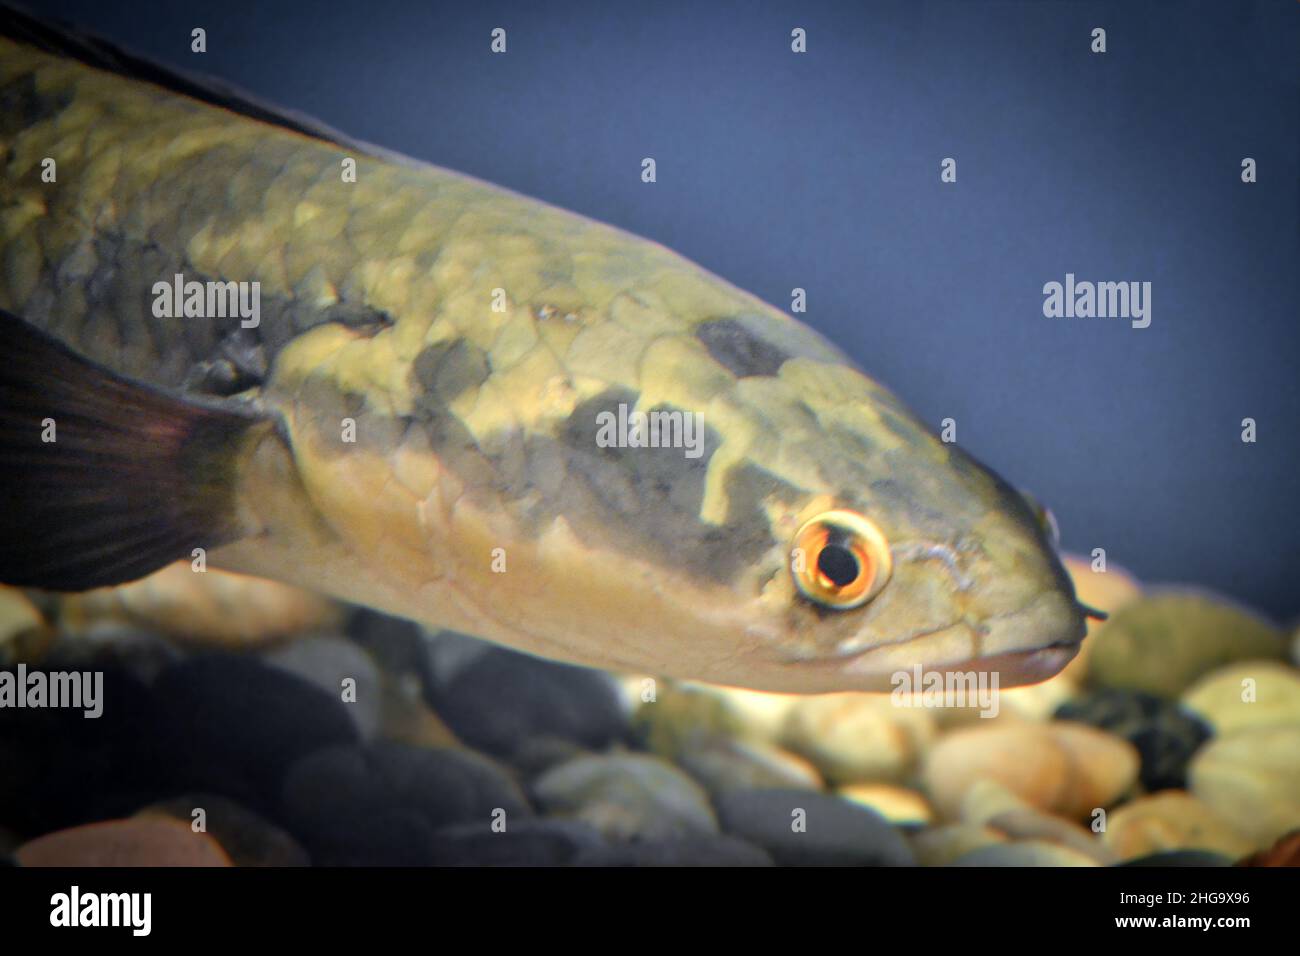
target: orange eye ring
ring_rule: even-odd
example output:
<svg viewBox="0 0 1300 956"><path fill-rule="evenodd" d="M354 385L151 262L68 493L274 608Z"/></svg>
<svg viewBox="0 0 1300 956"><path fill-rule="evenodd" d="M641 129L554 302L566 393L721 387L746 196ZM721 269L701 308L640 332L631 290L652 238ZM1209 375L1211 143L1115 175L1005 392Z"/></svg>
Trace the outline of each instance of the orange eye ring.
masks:
<svg viewBox="0 0 1300 956"><path fill-rule="evenodd" d="M876 596L888 581L892 572L892 559L888 541L875 524L861 514L845 510L833 510L819 514L805 523L795 535L792 557L792 573L799 592L816 604L836 610L845 610L861 606Z"/></svg>

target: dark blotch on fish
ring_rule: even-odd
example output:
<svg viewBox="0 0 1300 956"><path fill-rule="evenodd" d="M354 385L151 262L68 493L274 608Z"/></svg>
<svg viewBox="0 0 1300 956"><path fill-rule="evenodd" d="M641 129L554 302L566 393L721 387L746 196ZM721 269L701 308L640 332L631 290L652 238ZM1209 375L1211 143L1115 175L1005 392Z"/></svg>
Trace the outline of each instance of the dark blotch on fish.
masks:
<svg viewBox="0 0 1300 956"><path fill-rule="evenodd" d="M425 392L437 398L440 403L447 404L468 389L480 386L491 374L490 362L485 352L465 339L457 339L428 345L416 358L413 367L413 375Z"/></svg>
<svg viewBox="0 0 1300 956"><path fill-rule="evenodd" d="M790 355L751 332L737 319L725 318L706 321L697 326L696 335L712 357L738 378L775 375Z"/></svg>

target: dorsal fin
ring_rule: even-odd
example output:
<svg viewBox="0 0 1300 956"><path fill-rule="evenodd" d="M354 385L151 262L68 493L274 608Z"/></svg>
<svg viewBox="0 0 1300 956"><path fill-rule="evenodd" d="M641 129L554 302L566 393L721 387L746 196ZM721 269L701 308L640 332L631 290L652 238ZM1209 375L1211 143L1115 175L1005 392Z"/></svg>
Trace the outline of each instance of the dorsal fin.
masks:
<svg viewBox="0 0 1300 956"><path fill-rule="evenodd" d="M10 3L0 1L0 35L50 54L77 60L92 68L164 88L172 92L270 124L359 152L391 159L400 158L386 150L354 139L307 115L268 103L227 81L165 65L125 50L113 43L66 23L34 14Z"/></svg>

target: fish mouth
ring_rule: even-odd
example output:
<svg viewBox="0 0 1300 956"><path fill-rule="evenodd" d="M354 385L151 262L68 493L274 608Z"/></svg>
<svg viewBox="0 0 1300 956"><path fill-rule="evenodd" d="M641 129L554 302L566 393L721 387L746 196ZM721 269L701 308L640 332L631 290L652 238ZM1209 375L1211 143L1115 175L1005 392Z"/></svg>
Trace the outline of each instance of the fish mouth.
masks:
<svg viewBox="0 0 1300 956"><path fill-rule="evenodd" d="M989 681L995 674L998 687L1008 688L1038 683L1058 674L1078 653L1086 632L1085 609L1063 593L1048 591L1018 611L994 615L976 623L964 620L909 636L901 641L872 647L836 658L822 658L804 663L837 671L841 679L864 691L892 691L898 686L898 674L905 673L911 681L918 675L936 674L942 677L978 675Z"/></svg>

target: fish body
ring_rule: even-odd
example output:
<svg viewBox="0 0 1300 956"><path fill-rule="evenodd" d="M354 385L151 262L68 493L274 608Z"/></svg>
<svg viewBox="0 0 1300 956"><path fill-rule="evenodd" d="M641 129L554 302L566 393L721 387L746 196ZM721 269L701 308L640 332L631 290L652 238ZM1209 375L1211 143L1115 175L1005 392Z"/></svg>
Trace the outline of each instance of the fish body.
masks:
<svg viewBox="0 0 1300 956"><path fill-rule="evenodd" d="M922 669L999 672L1003 686L1045 678L1070 660L1084 632L1082 609L1041 525L1018 492L953 445L939 441L901 402L813 330L655 243L444 169L396 156L232 100L218 105L21 40L0 38L0 300L15 355L33 369L0 380L0 465L11 468L9 520L0 580L73 589L124 580L196 552L217 566L296 584L427 623L577 663L784 691L889 690L892 674ZM179 282L258 284L258 318L169 315L160 303ZM68 422L70 440L37 445L45 419ZM652 412L674 442L650 444L645 425Z"/></svg>

